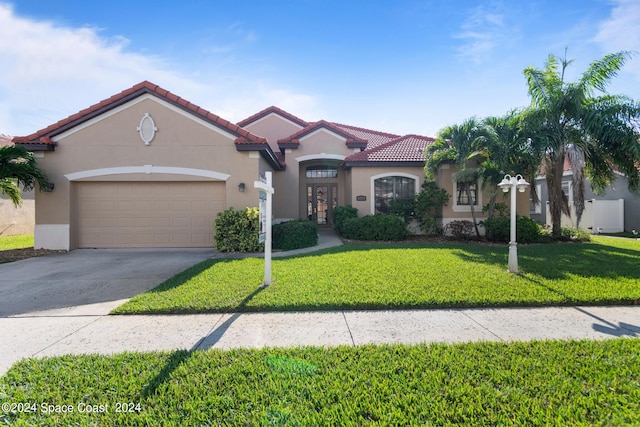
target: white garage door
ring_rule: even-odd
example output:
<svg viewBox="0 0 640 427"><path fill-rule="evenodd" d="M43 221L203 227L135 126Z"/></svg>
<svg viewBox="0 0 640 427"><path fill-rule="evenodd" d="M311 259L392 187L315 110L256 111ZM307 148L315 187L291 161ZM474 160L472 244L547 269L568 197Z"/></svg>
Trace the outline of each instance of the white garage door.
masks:
<svg viewBox="0 0 640 427"><path fill-rule="evenodd" d="M225 184L221 182L77 182L75 186L75 197L77 209L75 219L79 248L135 247L213 247L213 223L218 212L224 210L225 202Z"/></svg>

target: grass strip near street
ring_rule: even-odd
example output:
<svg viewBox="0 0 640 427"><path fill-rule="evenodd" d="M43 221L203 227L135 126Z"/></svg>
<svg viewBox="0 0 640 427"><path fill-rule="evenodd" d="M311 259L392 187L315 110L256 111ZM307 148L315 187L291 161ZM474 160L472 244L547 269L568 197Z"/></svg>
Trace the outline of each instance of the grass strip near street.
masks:
<svg viewBox="0 0 640 427"><path fill-rule="evenodd" d="M341 425L456 425L475 426L498 425L640 425L640 339L621 338L601 341L536 341L532 342L361 346L324 348L310 347L284 349L183 351L160 353L129 353L110 356L86 355L24 360L14 365L0 380L0 424L21 426L80 425ZM18 407L12 413L10 403L23 404Z"/></svg>
<svg viewBox="0 0 640 427"><path fill-rule="evenodd" d="M0 251L8 250L29 248L33 248L34 244L34 237L33 233L28 235L4 236L0 236Z"/></svg>
<svg viewBox="0 0 640 427"><path fill-rule="evenodd" d="M273 285L264 289L258 287L263 277L263 262L260 258L207 260L173 277L149 292L137 296L114 310L113 314L223 312L354 309L434 308L512 306L636 304L640 298L640 243L636 240L600 237L589 243L566 243L523 246L519 247L520 275L507 273L507 247L502 245L456 244L350 244L309 255L272 260Z"/></svg>

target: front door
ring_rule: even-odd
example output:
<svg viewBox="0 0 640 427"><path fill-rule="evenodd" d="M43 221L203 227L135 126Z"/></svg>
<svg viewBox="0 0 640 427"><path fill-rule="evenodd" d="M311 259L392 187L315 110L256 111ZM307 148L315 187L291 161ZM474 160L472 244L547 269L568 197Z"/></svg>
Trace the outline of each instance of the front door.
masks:
<svg viewBox="0 0 640 427"><path fill-rule="evenodd" d="M320 226L332 224L332 211L337 205L338 198L337 189L337 184L307 184L307 211L308 219L314 222Z"/></svg>

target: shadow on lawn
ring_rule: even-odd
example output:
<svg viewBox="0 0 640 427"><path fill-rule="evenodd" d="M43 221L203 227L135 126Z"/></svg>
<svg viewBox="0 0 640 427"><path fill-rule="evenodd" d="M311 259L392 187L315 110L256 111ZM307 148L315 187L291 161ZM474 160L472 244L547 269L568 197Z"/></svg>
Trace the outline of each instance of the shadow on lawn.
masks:
<svg viewBox="0 0 640 427"><path fill-rule="evenodd" d="M173 352L161 370L149 383L144 389L142 393L143 398L149 397L155 394L158 388L164 383L169 381L174 371L184 363L188 362L195 352L201 350L206 350L212 347L218 342L233 323L236 320L240 317L240 313L235 313L225 321L214 329L210 334L202 338L189 350L181 350ZM238 304L240 311L257 295L265 289L264 287L259 287Z"/></svg>
<svg viewBox="0 0 640 427"><path fill-rule="evenodd" d="M548 279L567 279L571 274L587 277L618 278L623 277L640 279L640 251L629 250L596 243L583 244L579 243L553 243L551 244L525 245L518 245L518 252L519 266L522 271L535 274ZM464 261L503 266L507 270L508 252L508 246L486 248L481 246L469 245L463 248L452 249L452 252Z"/></svg>

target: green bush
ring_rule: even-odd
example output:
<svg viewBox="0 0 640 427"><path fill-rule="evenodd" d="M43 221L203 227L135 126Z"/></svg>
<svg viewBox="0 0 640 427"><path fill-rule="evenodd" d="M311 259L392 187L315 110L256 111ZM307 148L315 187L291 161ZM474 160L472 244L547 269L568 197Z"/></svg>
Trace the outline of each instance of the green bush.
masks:
<svg viewBox="0 0 640 427"><path fill-rule="evenodd" d="M290 250L309 247L317 245L318 241L318 228L316 224L311 221L304 219L297 219L273 225L272 230L272 244L274 249Z"/></svg>
<svg viewBox="0 0 640 427"><path fill-rule="evenodd" d="M403 220L396 215L380 214L370 215L358 218L350 218L345 221L343 225L343 237L356 240L381 240L386 241L397 240L401 240L405 238L407 234L406 226Z"/></svg>
<svg viewBox="0 0 640 427"><path fill-rule="evenodd" d="M454 238L461 239L469 239L473 236L474 226L473 222L466 220L454 220L447 224L446 228Z"/></svg>
<svg viewBox="0 0 640 427"><path fill-rule="evenodd" d="M442 212L442 208L447 205L450 197L446 190L440 188L434 181L423 181L421 192L416 195L414 201L414 216L420 224L422 230L428 234L443 234L445 229L441 226Z"/></svg>
<svg viewBox="0 0 640 427"><path fill-rule="evenodd" d="M333 209L333 227L336 232L341 235L343 234L343 227L346 220L353 218L357 218L357 209L349 205L344 206L339 206Z"/></svg>
<svg viewBox="0 0 640 427"><path fill-rule="evenodd" d="M520 243L534 243L542 240L542 227L535 221L528 217L516 216L516 240ZM510 218L505 216L499 216L481 222L486 231L486 236L489 240L505 242L510 242Z"/></svg>
<svg viewBox="0 0 640 427"><path fill-rule="evenodd" d="M247 208L243 210L236 210L231 208L219 213L215 221L215 231L214 235L215 245L217 249L223 252L255 252L264 250L264 244L259 243L259 208Z"/></svg>
<svg viewBox="0 0 640 427"><path fill-rule="evenodd" d="M389 213L398 216L404 220L406 224L410 224L411 220L415 213L415 204L414 199L398 199L394 200L391 200L389 204Z"/></svg>

